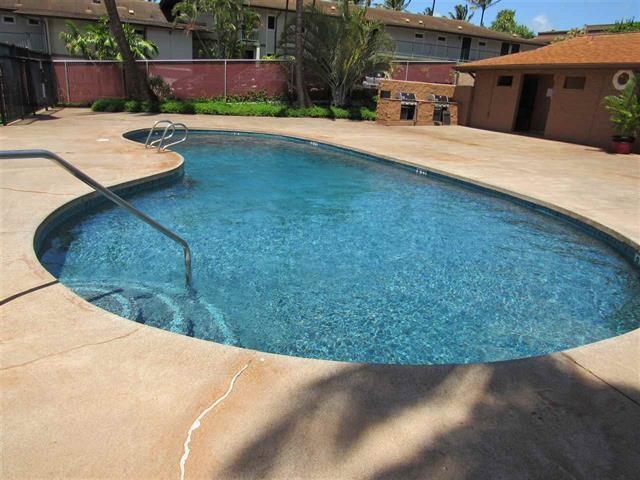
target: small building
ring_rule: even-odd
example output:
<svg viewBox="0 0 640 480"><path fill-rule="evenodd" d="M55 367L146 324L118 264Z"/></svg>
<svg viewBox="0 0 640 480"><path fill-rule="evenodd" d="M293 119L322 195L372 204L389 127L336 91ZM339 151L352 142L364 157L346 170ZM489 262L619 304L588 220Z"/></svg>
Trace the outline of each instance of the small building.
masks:
<svg viewBox="0 0 640 480"><path fill-rule="evenodd" d="M376 114L378 123L391 126L401 125L410 126L441 125L458 124L458 106L452 98L455 90L454 85L394 80L387 79L380 82Z"/></svg>
<svg viewBox="0 0 640 480"><path fill-rule="evenodd" d="M614 84L620 73L640 74L640 33L628 33L577 37L549 45L536 50L457 65L457 70L471 74L476 78L468 114L468 126L504 132L516 132L541 136L546 138L606 148L610 143L613 132L608 113L601 104L603 97L619 93ZM635 147L637 152L640 142L636 142Z"/></svg>
<svg viewBox="0 0 640 480"><path fill-rule="evenodd" d="M80 29L90 22L96 22L102 17L107 15L102 0L0 0L0 42L51 55L57 58L64 58L70 56L59 34L67 29L66 22L73 21ZM192 35L187 36L182 28L176 29L172 23L167 20L159 4L141 0L117 0L118 13L122 21L133 25L137 33L157 46L160 54L155 59L192 59Z"/></svg>

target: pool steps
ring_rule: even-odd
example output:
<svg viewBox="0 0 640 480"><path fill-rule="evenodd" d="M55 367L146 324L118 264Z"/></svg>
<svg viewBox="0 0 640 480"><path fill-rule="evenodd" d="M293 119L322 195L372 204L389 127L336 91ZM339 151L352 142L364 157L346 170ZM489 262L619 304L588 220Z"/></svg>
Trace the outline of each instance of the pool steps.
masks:
<svg viewBox="0 0 640 480"><path fill-rule="evenodd" d="M180 245L183 249L185 265L185 278L187 286L191 284L191 251L189 245L183 238L154 220L122 198L56 154L47 150L35 149L33 150L6 150L0 151L0 159L15 159L38 158L45 158L51 160L82 182L91 187L97 192L119 206L148 224L161 233Z"/></svg>

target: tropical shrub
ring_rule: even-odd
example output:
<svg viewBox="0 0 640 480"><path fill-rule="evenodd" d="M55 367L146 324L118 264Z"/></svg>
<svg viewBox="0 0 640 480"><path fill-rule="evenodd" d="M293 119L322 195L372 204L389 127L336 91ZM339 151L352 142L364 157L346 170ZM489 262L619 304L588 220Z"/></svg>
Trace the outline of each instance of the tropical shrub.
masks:
<svg viewBox="0 0 640 480"><path fill-rule="evenodd" d="M351 91L361 84L362 79L366 73L379 70L384 71L389 69L391 57L387 54L391 49L391 39L385 34L383 23L367 20L365 17L367 8L351 8L348 0L343 0L338 7L338 16L325 15L323 7L313 4L306 9L303 16L304 38L304 64L309 78L315 78L327 86L331 94L331 104L335 106L344 106L348 101ZM293 43L293 27L289 25L283 37L283 45Z"/></svg>
<svg viewBox="0 0 640 480"><path fill-rule="evenodd" d="M269 103L226 103L221 101L205 100L192 101L170 100L159 103L131 101L126 101L122 99L99 99L94 102L91 107L94 112L159 112L166 113L224 115L247 116L282 117L299 117L364 120L376 120L376 112L365 107L356 107L348 108L316 106L305 108L299 108L289 107L285 104Z"/></svg>
<svg viewBox="0 0 640 480"><path fill-rule="evenodd" d="M83 29L79 29L74 22L66 21L67 30L60 33L60 37L70 54L85 57L92 60L117 60L122 61L122 56L114 38L110 32L107 17L103 17L96 23L89 23ZM126 39L135 58L142 59L150 59L158 55L158 48L153 42L146 40L135 32L135 28L131 24L123 23L123 28Z"/></svg>
<svg viewBox="0 0 640 480"><path fill-rule="evenodd" d="M627 83L623 91L618 95L605 96L602 102L605 108L610 114L610 120L616 133L621 136L626 137L636 137L640 129L640 106L638 93L636 88L637 82L636 78L632 76Z"/></svg>

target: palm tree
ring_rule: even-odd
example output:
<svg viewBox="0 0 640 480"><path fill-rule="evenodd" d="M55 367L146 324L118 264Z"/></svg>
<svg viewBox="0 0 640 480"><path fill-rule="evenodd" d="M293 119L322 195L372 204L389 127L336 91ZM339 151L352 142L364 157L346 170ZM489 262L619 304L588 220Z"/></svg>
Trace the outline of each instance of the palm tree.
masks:
<svg viewBox="0 0 640 480"><path fill-rule="evenodd" d="M115 0L104 0L104 4L108 15L110 31L121 53L125 78L125 86L129 97L136 100L156 101L157 98L150 88L142 72L138 67L125 35L121 21L119 17Z"/></svg>
<svg viewBox="0 0 640 480"><path fill-rule="evenodd" d="M432 5L431 7L426 7L423 13L425 15L429 16L433 16L434 14L436 0L433 0Z"/></svg>
<svg viewBox="0 0 640 480"><path fill-rule="evenodd" d="M303 58L304 54L303 19L303 0L296 0L295 33L295 82L298 107L303 108L308 105L307 96L304 79L304 62Z"/></svg>
<svg viewBox="0 0 640 480"><path fill-rule="evenodd" d="M383 8L396 11L406 11L408 7L412 0L384 0Z"/></svg>
<svg viewBox="0 0 640 480"><path fill-rule="evenodd" d="M107 18L103 17L95 24L88 24L82 31L71 21L66 22L67 30L60 33L60 38L65 44L66 49L73 55L81 56L93 60L117 60L122 61L122 55L110 31ZM129 24L124 24L123 29L127 42L135 58L140 59L150 59L157 55L158 49L156 45L136 33L134 27Z"/></svg>
<svg viewBox="0 0 640 480"><path fill-rule="evenodd" d="M350 92L362 79L365 74L378 70L388 70L390 57L382 52L390 50L391 41L384 31L383 24L365 19L366 9L356 9L352 12L349 7L349 0L342 0L339 7L339 15L335 17L325 15L320 8L310 7L304 17L305 40L304 49L305 66L315 77L323 81L331 91L332 105L342 106L346 103Z"/></svg>
<svg viewBox="0 0 640 480"><path fill-rule="evenodd" d="M235 58L241 55L248 31L259 23L259 15L250 8L245 6L241 0L182 0L174 5L172 13L175 17L175 22L185 25L187 33L194 32L206 55L211 58ZM212 18L214 38L201 38L196 22L207 14Z"/></svg>
<svg viewBox="0 0 640 480"><path fill-rule="evenodd" d="M484 27L483 21L485 10L493 6L502 0L466 0L471 6L472 10L481 9L481 16L480 25Z"/></svg>
<svg viewBox="0 0 640 480"><path fill-rule="evenodd" d="M449 16L451 19L464 21L469 22L472 18L475 12L470 12L469 7L466 5L459 4L454 6L455 12L449 12Z"/></svg>

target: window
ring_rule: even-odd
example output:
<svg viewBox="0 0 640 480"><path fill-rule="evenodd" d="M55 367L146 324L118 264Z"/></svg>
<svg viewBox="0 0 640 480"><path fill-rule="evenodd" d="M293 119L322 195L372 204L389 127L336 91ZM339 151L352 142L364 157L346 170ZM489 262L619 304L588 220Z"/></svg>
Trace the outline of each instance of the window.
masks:
<svg viewBox="0 0 640 480"><path fill-rule="evenodd" d="M3 23L11 24L15 24L15 17L6 15L2 17Z"/></svg>
<svg viewBox="0 0 640 480"><path fill-rule="evenodd" d="M415 33L415 38L418 39L423 39L424 37L423 33Z"/></svg>
<svg viewBox="0 0 640 480"><path fill-rule="evenodd" d="M267 29L270 30L275 30L275 16L268 16L267 19Z"/></svg>
<svg viewBox="0 0 640 480"><path fill-rule="evenodd" d="M381 90L380 93L380 99L390 99L391 97L391 91L387 90Z"/></svg>
<svg viewBox="0 0 640 480"><path fill-rule="evenodd" d="M503 56L509 54L510 44L506 42L503 42L501 46L500 56Z"/></svg>
<svg viewBox="0 0 640 480"><path fill-rule="evenodd" d="M497 86L509 87L512 86L513 80L513 76L499 76L497 80Z"/></svg>
<svg viewBox="0 0 640 480"><path fill-rule="evenodd" d="M483 42L481 41L477 44L481 47L482 47L486 46L486 42Z"/></svg>
<svg viewBox="0 0 640 480"><path fill-rule="evenodd" d="M520 45L518 44L512 44L511 47L511 53L518 53L520 50Z"/></svg>
<svg viewBox="0 0 640 480"><path fill-rule="evenodd" d="M40 20L36 19L29 18L27 21L28 25L33 26L39 26L40 24Z"/></svg>
<svg viewBox="0 0 640 480"><path fill-rule="evenodd" d="M585 86L586 80L585 76L565 76L564 87L566 89L572 89L583 90Z"/></svg>
<svg viewBox="0 0 640 480"><path fill-rule="evenodd" d="M440 42L446 42L446 37L440 36L438 38L439 43Z"/></svg>

